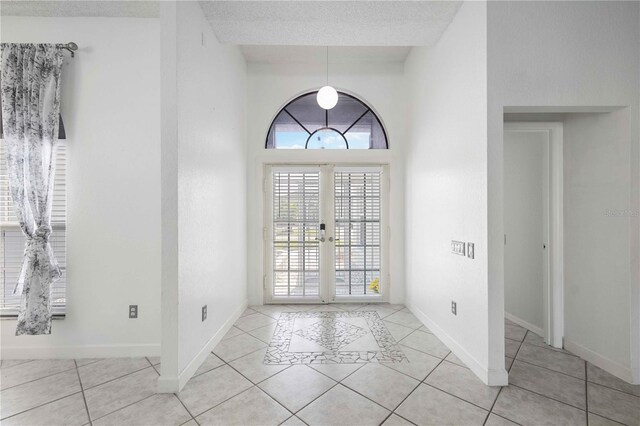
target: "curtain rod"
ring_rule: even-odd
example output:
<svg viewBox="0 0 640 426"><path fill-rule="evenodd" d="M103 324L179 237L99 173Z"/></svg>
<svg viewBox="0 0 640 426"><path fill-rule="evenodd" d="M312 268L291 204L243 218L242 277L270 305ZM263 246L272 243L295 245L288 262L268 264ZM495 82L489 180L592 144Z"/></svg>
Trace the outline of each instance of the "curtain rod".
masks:
<svg viewBox="0 0 640 426"><path fill-rule="evenodd" d="M79 50L78 49L78 45L74 42L68 42L70 43L63 44L59 44L58 46L63 49L67 50L71 53L71 57L74 57L75 55L75 51Z"/></svg>

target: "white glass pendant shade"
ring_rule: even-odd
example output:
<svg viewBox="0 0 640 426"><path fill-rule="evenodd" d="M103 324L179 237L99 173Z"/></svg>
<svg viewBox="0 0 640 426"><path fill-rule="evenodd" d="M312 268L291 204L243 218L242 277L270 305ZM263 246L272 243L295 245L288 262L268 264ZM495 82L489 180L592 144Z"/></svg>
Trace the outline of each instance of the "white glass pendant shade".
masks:
<svg viewBox="0 0 640 426"><path fill-rule="evenodd" d="M317 101L320 107L326 110L333 109L331 108L335 107L338 101L338 93L332 86L328 86L328 85L323 87L318 91L317 96Z"/></svg>

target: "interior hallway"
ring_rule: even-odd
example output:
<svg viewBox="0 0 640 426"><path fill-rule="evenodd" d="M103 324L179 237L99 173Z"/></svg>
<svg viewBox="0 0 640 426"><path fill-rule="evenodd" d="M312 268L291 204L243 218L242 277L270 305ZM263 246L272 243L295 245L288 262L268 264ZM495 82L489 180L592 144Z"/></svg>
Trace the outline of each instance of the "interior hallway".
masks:
<svg viewBox="0 0 640 426"><path fill-rule="evenodd" d="M0 416L4 425L76 424L115 425L127 424L218 425L296 425L345 425L462 424L469 425L550 424L593 425L640 424L640 386L628 384L564 350L547 347L540 337L509 321L505 325L506 366L509 371L510 386L487 387L441 342L402 305L349 305L254 306L247 309L179 394L159 394L155 392L160 363L159 358L144 358L2 361L2 383ZM408 360L397 363L363 362L352 364L265 365L265 354L282 313L345 312L375 311Z"/></svg>

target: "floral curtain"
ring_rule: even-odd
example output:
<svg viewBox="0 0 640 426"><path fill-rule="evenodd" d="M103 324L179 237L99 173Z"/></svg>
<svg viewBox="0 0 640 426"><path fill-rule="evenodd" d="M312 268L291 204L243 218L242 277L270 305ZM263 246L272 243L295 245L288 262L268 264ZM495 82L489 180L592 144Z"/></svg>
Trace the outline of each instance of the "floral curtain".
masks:
<svg viewBox="0 0 640 426"><path fill-rule="evenodd" d="M0 83L2 106L2 123L6 149L10 191L20 226L27 239L21 273L14 292L22 296L15 335L32 335L51 334L51 306L50 301L51 283L60 278L61 272L49 244L50 224L55 168L55 152L58 140L61 71L63 60L63 53L59 46L51 44L10 44L2 43L1 50Z"/></svg>

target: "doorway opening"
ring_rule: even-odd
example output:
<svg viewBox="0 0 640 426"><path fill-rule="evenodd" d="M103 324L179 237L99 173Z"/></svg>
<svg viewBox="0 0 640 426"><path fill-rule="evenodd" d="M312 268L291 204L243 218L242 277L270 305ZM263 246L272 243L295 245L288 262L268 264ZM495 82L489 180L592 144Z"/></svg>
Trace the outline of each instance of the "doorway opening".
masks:
<svg viewBox="0 0 640 426"><path fill-rule="evenodd" d="M388 238L384 238L387 221L388 180L384 178L388 173L388 165L343 166L338 164L319 165L266 165L265 170L265 269L265 303L384 302L388 300L387 248Z"/></svg>
<svg viewBox="0 0 640 426"><path fill-rule="evenodd" d="M542 337L548 345L558 348L563 346L564 317L563 298L563 129L562 123L549 122L525 123L514 122L504 124L504 245L505 318L523 327Z"/></svg>

